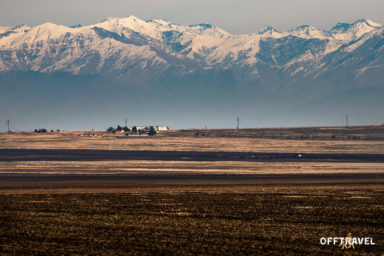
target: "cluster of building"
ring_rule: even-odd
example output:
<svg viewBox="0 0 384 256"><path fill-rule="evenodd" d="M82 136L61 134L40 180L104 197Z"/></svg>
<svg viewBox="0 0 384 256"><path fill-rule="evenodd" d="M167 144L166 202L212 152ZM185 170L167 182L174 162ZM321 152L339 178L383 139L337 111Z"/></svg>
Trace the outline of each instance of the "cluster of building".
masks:
<svg viewBox="0 0 384 256"><path fill-rule="evenodd" d="M155 131L159 132L162 131L168 131L169 129L169 127L168 126L136 126L136 129L139 130L148 130L151 128L149 127L153 127Z"/></svg>
<svg viewBox="0 0 384 256"><path fill-rule="evenodd" d="M166 126L123 126L118 125L116 128L110 127L107 130L107 132L114 133L125 133L126 135L131 134L144 134L153 135L157 133L158 132L164 131L168 131L170 127Z"/></svg>

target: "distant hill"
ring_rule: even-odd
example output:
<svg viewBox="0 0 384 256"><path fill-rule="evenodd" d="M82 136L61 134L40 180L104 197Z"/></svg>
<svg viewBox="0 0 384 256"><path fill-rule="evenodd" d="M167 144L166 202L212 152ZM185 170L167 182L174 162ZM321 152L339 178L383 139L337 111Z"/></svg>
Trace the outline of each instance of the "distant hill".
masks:
<svg viewBox="0 0 384 256"><path fill-rule="evenodd" d="M350 24L340 23L328 31L305 25L282 33L269 26L257 33L233 35L211 24L179 25L163 20L144 21L134 16L124 18L108 18L100 23L88 26L77 25L70 27L48 23L32 27L21 25L14 27L0 27L0 120L11 118L18 129L32 129L40 126L69 129L103 128L127 117L134 123L151 121L176 127L235 127L235 116L242 116L242 126L318 125L342 124L346 112L355 124L384 123L384 27L368 19L362 19Z"/></svg>

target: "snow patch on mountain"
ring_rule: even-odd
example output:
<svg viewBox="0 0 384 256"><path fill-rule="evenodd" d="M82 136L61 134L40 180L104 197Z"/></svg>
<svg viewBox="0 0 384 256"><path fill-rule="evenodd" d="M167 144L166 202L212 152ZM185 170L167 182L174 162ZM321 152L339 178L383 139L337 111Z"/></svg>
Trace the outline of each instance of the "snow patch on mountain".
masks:
<svg viewBox="0 0 384 256"><path fill-rule="evenodd" d="M366 18L365 17L362 21L366 23L372 27L376 27L378 28L382 26L382 25L371 20Z"/></svg>
<svg viewBox="0 0 384 256"><path fill-rule="evenodd" d="M269 37L278 38L284 35L282 34L284 33L282 33L270 26L266 26L263 30L258 33L260 35L265 37Z"/></svg>
<svg viewBox="0 0 384 256"><path fill-rule="evenodd" d="M380 29L381 25L372 21L368 19L362 19L350 24L340 23L330 31L334 39L340 40L344 42L349 42L355 40L359 38L365 34L377 29Z"/></svg>
<svg viewBox="0 0 384 256"><path fill-rule="evenodd" d="M11 27L7 26L0 26L0 34L2 34L8 31Z"/></svg>
<svg viewBox="0 0 384 256"><path fill-rule="evenodd" d="M312 26L307 25L303 25L303 26L298 27L295 29L290 31L290 35L296 36L297 37L309 39L311 38L315 38L324 39L329 38L328 32L324 31Z"/></svg>

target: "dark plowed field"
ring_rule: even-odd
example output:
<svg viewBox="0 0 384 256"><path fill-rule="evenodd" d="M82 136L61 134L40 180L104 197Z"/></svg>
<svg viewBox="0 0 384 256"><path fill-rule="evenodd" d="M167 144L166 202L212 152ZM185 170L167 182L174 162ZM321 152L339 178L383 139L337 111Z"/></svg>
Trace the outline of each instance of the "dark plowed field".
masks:
<svg viewBox="0 0 384 256"><path fill-rule="evenodd" d="M0 254L5 255L204 255L379 255L384 252L384 221L383 208L384 192L332 190L309 190L292 193L173 193L115 194L60 194L0 196ZM319 241L321 237L338 236L346 236L350 233L358 237L373 237L376 246L357 246L353 249L343 250L337 245L322 246Z"/></svg>

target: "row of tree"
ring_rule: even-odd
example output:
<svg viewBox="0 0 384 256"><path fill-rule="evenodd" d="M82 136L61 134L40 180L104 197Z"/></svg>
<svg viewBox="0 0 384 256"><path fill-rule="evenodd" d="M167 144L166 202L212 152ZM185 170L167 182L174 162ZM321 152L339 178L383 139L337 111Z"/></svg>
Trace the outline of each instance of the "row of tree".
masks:
<svg viewBox="0 0 384 256"><path fill-rule="evenodd" d="M106 131L110 133L123 132L127 135L131 133L132 134L140 134L138 135L144 134L148 134L149 136L153 136L157 133L154 127L152 126L145 127L144 129L138 129L137 126L133 126L131 129L125 126L123 127L122 128L119 124L116 128L112 127L109 127Z"/></svg>
<svg viewBox="0 0 384 256"><path fill-rule="evenodd" d="M39 128L41 129L35 129L34 132L37 133L47 133L48 131L48 130L44 128ZM56 132L60 132L60 129L57 129ZM52 132L54 132L54 130L49 131Z"/></svg>

